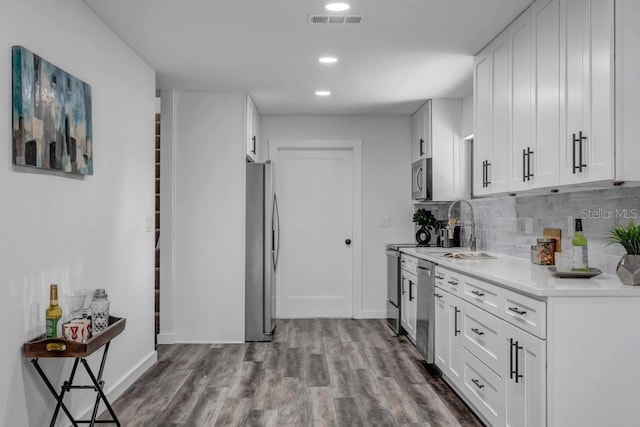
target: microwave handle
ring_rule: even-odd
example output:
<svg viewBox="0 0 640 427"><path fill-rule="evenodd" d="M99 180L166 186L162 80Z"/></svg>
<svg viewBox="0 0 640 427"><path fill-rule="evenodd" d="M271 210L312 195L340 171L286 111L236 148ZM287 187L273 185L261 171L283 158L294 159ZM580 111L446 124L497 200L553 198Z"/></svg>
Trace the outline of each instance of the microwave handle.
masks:
<svg viewBox="0 0 640 427"><path fill-rule="evenodd" d="M416 181L417 187L419 191L422 191L422 180L423 168L421 167L417 170L416 177Z"/></svg>

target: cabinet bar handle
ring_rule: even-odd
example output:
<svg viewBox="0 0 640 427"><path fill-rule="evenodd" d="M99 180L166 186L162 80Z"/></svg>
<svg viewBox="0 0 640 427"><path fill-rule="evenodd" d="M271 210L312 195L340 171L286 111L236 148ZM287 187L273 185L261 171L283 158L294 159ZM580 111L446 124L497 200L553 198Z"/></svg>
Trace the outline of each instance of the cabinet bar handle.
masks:
<svg viewBox="0 0 640 427"><path fill-rule="evenodd" d="M489 169L489 166L491 166L491 163L488 162L488 159L486 162L486 182L488 188L489 184L491 184L491 180L490 182L488 176Z"/></svg>
<svg viewBox="0 0 640 427"><path fill-rule="evenodd" d="M523 349L524 348L518 345L518 341L515 341L515 382L518 383L520 378L524 378L522 377L524 376L519 373L519 350Z"/></svg>
<svg viewBox="0 0 640 427"><path fill-rule="evenodd" d="M526 313L526 311L521 311L516 307L509 307L508 309L511 311L516 313L520 315L525 315Z"/></svg>
<svg viewBox="0 0 640 427"><path fill-rule="evenodd" d="M583 146L582 141L587 140L586 136L583 136L583 134L581 130L579 133L579 171L582 172L583 167L585 168L588 166L585 164L583 164Z"/></svg>
<svg viewBox="0 0 640 427"><path fill-rule="evenodd" d="M440 294L434 293L434 296L437 298L441 299L443 296Z"/></svg>
<svg viewBox="0 0 640 427"><path fill-rule="evenodd" d="M582 142L588 138L582 134L581 130L576 137L576 133L572 134L572 141L573 173L575 174L577 169L579 172L583 172L583 168L587 168L587 165L583 163L583 146ZM578 144L578 164L576 164L576 144Z"/></svg>
<svg viewBox="0 0 640 427"><path fill-rule="evenodd" d="M452 285L457 286L458 284L458 282L456 281L451 280L446 283L448 283Z"/></svg>
<svg viewBox="0 0 640 427"><path fill-rule="evenodd" d="M526 177L528 181L535 175L531 173L531 154L535 153L529 149L531 148L529 147L527 147L527 173Z"/></svg>
<svg viewBox="0 0 640 427"><path fill-rule="evenodd" d="M525 182L526 182L527 173L526 168L526 159L527 155L525 149L522 149L522 181Z"/></svg>
<svg viewBox="0 0 640 427"><path fill-rule="evenodd" d="M484 171L483 187L488 187L488 161L486 160L483 162L484 164L483 172Z"/></svg>
<svg viewBox="0 0 640 427"><path fill-rule="evenodd" d="M471 381L480 389L484 388L484 385L479 383L481 382L480 381L476 379L472 379Z"/></svg>
<svg viewBox="0 0 640 427"><path fill-rule="evenodd" d="M518 373L514 371L514 367L513 350L515 344L513 338L509 338L510 344L510 363L509 367L510 375L510 379L513 379L513 375Z"/></svg>
<svg viewBox="0 0 640 427"><path fill-rule="evenodd" d="M255 154L256 154L256 136L253 136L252 139L252 153Z"/></svg>
<svg viewBox="0 0 640 427"><path fill-rule="evenodd" d="M474 291L471 291L471 293L479 297L483 297L485 294L476 290L472 290Z"/></svg>
<svg viewBox="0 0 640 427"><path fill-rule="evenodd" d="M439 275L435 275L434 277L439 280L445 279L444 278L444 276Z"/></svg>
<svg viewBox="0 0 640 427"><path fill-rule="evenodd" d="M478 335L480 336L484 335L484 332L483 332L476 328L471 328L471 332L472 331Z"/></svg>
<svg viewBox="0 0 640 427"><path fill-rule="evenodd" d="M454 306L454 336L457 336L460 331L458 329L457 315L459 311L456 306L455 308Z"/></svg>
<svg viewBox="0 0 640 427"><path fill-rule="evenodd" d="M423 156L424 154L423 143L424 145L424 139L422 138L420 138L419 143L419 148L420 156Z"/></svg>
<svg viewBox="0 0 640 427"><path fill-rule="evenodd" d="M578 168L576 165L576 135L574 132L572 135L572 173L576 175L576 169Z"/></svg>
<svg viewBox="0 0 640 427"><path fill-rule="evenodd" d="M409 301L412 301L414 299L413 296L412 290L413 288L413 281L409 280Z"/></svg>

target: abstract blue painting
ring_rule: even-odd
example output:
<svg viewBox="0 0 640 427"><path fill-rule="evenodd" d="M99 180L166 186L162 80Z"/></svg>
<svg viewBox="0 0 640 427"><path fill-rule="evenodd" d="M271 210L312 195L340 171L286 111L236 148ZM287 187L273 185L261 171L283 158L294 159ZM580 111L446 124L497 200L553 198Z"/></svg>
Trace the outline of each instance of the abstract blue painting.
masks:
<svg viewBox="0 0 640 427"><path fill-rule="evenodd" d="M93 164L91 86L66 72L21 46L12 46L12 94L13 164L55 170L83 175L93 175Z"/></svg>

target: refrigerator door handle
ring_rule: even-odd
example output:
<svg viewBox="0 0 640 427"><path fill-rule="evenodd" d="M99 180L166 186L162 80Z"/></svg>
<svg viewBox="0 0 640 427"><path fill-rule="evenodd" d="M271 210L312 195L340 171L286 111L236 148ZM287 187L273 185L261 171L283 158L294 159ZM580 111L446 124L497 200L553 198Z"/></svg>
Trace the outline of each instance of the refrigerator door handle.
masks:
<svg viewBox="0 0 640 427"><path fill-rule="evenodd" d="M277 267L279 255L279 230L280 232L279 215L277 197L275 192L273 196L272 229L272 256L274 271Z"/></svg>

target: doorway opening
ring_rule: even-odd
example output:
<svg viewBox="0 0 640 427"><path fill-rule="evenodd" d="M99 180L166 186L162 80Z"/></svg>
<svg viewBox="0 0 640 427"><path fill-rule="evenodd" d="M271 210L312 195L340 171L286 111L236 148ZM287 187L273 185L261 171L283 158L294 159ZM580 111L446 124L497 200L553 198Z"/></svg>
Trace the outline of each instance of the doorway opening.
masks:
<svg viewBox="0 0 640 427"><path fill-rule="evenodd" d="M269 158L275 162L276 184L279 194L281 248L279 270L276 274L277 318L323 317L362 317L361 253L361 140L269 140Z"/></svg>

